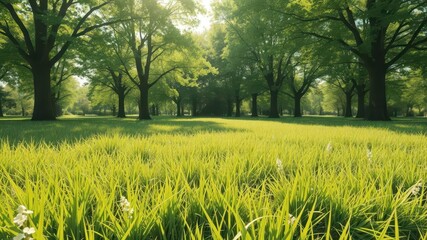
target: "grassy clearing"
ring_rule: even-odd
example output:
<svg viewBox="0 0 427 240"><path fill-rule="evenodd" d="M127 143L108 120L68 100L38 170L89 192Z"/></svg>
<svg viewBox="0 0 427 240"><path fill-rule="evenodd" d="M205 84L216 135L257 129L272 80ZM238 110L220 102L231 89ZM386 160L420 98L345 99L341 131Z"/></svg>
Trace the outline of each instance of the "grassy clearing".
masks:
<svg viewBox="0 0 427 240"><path fill-rule="evenodd" d="M24 120L0 120L0 239L10 239L21 231L13 222L17 207L21 204L34 211L26 225L36 228L35 239L230 239L237 237L248 239L427 239L427 213L426 196L427 124L426 120L398 121L387 123L368 123L363 121L332 118L308 118L297 120L286 118L279 121L264 120L200 119L157 119L149 123L108 118L94 119L67 119L55 122L35 123ZM133 213L120 206L121 195L128 200Z"/></svg>

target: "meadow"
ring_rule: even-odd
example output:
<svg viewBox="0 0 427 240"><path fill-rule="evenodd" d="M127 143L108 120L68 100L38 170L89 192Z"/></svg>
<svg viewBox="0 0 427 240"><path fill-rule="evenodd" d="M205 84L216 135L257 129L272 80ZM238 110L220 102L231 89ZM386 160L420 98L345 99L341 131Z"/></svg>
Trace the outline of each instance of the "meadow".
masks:
<svg viewBox="0 0 427 240"><path fill-rule="evenodd" d="M391 122L368 122L354 119L307 117L301 119L285 118L278 120L263 119L159 118L146 122L133 119L100 118L65 118L52 122L32 122L26 119L6 118L0 120L0 239L11 239L17 236L27 239L149 239L394 239L427 239L427 119L396 119Z"/></svg>

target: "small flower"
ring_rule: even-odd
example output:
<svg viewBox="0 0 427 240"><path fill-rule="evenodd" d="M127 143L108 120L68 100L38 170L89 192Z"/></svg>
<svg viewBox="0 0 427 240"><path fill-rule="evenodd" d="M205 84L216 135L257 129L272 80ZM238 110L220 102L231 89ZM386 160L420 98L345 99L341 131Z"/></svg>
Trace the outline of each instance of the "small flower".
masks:
<svg viewBox="0 0 427 240"><path fill-rule="evenodd" d="M26 227L23 229L23 233L27 235L33 235L31 234L35 233L35 229L33 227L29 228L30 227Z"/></svg>
<svg viewBox="0 0 427 240"><path fill-rule="evenodd" d="M22 227L23 225L27 220L27 215L20 213L18 213L14 219L13 221L18 227Z"/></svg>
<svg viewBox="0 0 427 240"><path fill-rule="evenodd" d="M371 150L367 149L367 157L369 161L372 161L372 155L373 155Z"/></svg>
<svg viewBox="0 0 427 240"><path fill-rule="evenodd" d="M423 186L421 181L418 182L414 185L412 186L410 190L411 194L411 195L416 196L418 196L421 190L422 186Z"/></svg>
<svg viewBox="0 0 427 240"><path fill-rule="evenodd" d="M373 144L369 143L367 145L367 157L369 161L372 161L372 155L373 157L372 149L372 145Z"/></svg>
<svg viewBox="0 0 427 240"><path fill-rule="evenodd" d="M129 218L132 218L132 214L134 213L134 209L131 206L130 202L123 196L121 196L120 202L120 206L122 209L122 211L129 214Z"/></svg>
<svg viewBox="0 0 427 240"><path fill-rule="evenodd" d="M296 218L291 214L289 214L289 218L288 223L289 225L293 225L296 220Z"/></svg>
<svg viewBox="0 0 427 240"><path fill-rule="evenodd" d="M12 238L14 239L12 240L20 240L25 239L26 235L25 237L25 234L21 233L16 236Z"/></svg>
<svg viewBox="0 0 427 240"><path fill-rule="evenodd" d="M283 173L284 171L283 164L281 159L277 158L276 161L277 169L279 173Z"/></svg>
<svg viewBox="0 0 427 240"><path fill-rule="evenodd" d="M331 142L329 142L326 148L326 150L329 154L330 153L333 151L333 146Z"/></svg>
<svg viewBox="0 0 427 240"><path fill-rule="evenodd" d="M17 210L18 212L18 213L22 214L29 215L33 213L33 211L27 209L24 205L20 205Z"/></svg>

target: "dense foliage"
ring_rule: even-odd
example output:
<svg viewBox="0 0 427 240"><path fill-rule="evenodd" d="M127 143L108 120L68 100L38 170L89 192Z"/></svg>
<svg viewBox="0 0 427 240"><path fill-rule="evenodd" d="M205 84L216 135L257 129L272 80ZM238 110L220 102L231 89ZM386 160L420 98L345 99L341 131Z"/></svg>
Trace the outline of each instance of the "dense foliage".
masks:
<svg viewBox="0 0 427 240"><path fill-rule="evenodd" d="M33 120L51 120L62 114L113 114L125 118L126 112L138 114L139 119L149 119L152 114L200 115L239 116L249 114L253 116L264 115L276 118L284 114L291 114L297 117L307 114L335 114L372 120L389 120L391 116L425 115L427 102L426 64L427 34L427 3L422 0L413 1L393 0L315 1L271 0L213 0L213 25L205 32L194 32L197 22L197 15L203 13L202 6L195 0L166 1L152 0L76 1L35 0L21 1L0 0L0 85L8 85L8 92L17 91L20 96L24 95L35 108L22 111L17 109L19 99L15 99L16 104L2 104L3 112L9 114L23 113L32 115ZM76 80L87 83L83 90L77 90ZM77 95L83 92L88 96Z"/></svg>

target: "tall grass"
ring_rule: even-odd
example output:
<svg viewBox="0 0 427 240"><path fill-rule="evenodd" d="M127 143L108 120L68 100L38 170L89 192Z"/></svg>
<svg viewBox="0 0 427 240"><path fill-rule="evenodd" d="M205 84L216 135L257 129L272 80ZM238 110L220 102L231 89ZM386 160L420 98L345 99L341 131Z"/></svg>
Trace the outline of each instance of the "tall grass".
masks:
<svg viewBox="0 0 427 240"><path fill-rule="evenodd" d="M22 231L13 222L17 207L22 204L35 212L29 216L29 226L36 228L34 239L330 239L427 239L427 195L425 191L427 174L427 140L424 134L407 134L373 127L329 126L302 125L268 121L207 120L215 125L217 129L199 128L195 131L169 131L171 127L178 130L181 123L156 124L159 134L131 135L118 132L89 136L76 141L57 144L29 141L11 144L6 139L0 142L0 239L10 239ZM120 200L123 195L135 211L131 215L120 207ZM191 129L192 120L184 120L186 128ZM137 126L136 133L146 127Z"/></svg>

